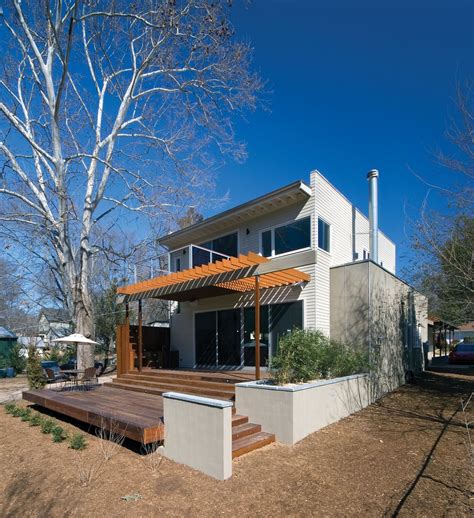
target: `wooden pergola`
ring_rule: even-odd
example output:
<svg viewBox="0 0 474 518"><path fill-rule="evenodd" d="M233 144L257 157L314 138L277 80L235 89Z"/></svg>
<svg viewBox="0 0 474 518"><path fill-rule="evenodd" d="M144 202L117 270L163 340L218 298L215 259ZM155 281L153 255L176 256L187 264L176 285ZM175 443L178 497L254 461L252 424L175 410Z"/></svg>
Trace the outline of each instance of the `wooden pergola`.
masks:
<svg viewBox="0 0 474 518"><path fill-rule="evenodd" d="M138 369L142 370L142 299L153 298L182 302L234 293L254 292L255 302L255 359L256 379L260 379L260 289L282 287L310 281L309 275L293 267L289 267L289 261L271 260L254 253L250 252L246 255L242 255L177 272L118 288L119 301L126 304L128 320L128 303L132 301L138 301Z"/></svg>

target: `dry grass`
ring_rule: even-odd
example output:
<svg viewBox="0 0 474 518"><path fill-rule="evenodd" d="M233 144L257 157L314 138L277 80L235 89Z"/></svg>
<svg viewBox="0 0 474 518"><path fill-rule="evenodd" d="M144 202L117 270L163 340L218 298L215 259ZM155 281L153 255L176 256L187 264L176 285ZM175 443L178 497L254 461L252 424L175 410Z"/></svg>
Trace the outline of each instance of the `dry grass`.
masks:
<svg viewBox="0 0 474 518"><path fill-rule="evenodd" d="M113 458L120 450L125 439L125 435L120 430L117 422L114 418L108 419L102 418L100 427L96 428L96 435L99 441L99 448L103 458L107 461Z"/></svg>
<svg viewBox="0 0 474 518"><path fill-rule="evenodd" d="M88 438L88 447L84 452L71 451L66 443L56 444L34 427L8 415L0 407L0 517L67 517L98 516L102 518L128 516L253 516L258 514L276 516L393 516L396 511L400 516L415 517L469 516L472 472L465 446L466 432L460 400L466 401L473 390L473 379L429 374L419 384L406 386L366 409L310 436L293 447L274 444L235 460L233 479L220 482L169 460L151 456L159 467L148 469L138 448L131 449L126 441L106 463L100 448L100 439L91 434ZM472 421L472 404L464 409L468 422ZM140 494L142 499L125 501L122 496ZM85 431L65 422L68 432Z"/></svg>

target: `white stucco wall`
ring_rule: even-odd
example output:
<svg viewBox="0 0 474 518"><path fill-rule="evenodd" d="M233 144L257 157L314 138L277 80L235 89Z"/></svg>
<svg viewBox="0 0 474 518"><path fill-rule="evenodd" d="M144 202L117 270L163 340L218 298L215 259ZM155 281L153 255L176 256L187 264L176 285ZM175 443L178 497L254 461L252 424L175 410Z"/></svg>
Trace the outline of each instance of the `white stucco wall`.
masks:
<svg viewBox="0 0 474 518"><path fill-rule="evenodd" d="M220 480L228 479L232 474L232 403L230 402L176 393L163 393L165 433L164 455L172 460L189 466Z"/></svg>
<svg viewBox="0 0 474 518"><path fill-rule="evenodd" d="M370 391L368 377L363 374L341 378L291 386L274 386L255 382L236 384L236 413L248 416L251 421L261 424L264 431L275 434L278 441L287 444L294 444L308 435L357 411L370 404Z"/></svg>

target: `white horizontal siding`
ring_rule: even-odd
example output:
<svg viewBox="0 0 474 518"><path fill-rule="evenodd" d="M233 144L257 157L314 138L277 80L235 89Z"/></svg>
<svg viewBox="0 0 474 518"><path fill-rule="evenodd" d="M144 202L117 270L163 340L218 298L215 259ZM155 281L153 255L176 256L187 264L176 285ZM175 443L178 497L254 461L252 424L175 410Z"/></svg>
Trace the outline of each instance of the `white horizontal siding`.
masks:
<svg viewBox="0 0 474 518"><path fill-rule="evenodd" d="M369 220L361 211L357 209L322 175L317 171L313 171L311 179L311 183L313 191L316 219L320 217L330 224L330 267L348 263L354 261L353 252L358 253L358 260L362 260L364 256L364 250L369 251ZM378 235L379 251L379 262L383 262L383 267L395 274L396 258L396 247L380 230Z"/></svg>

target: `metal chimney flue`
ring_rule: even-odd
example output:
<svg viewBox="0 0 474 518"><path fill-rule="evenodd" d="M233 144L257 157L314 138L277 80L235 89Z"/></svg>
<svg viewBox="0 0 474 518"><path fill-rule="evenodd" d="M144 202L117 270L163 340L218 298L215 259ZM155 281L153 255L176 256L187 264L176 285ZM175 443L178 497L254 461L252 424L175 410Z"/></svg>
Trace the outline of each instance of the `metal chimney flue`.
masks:
<svg viewBox="0 0 474 518"><path fill-rule="evenodd" d="M379 174L378 170L374 169L368 172L367 176L369 184L369 235L370 259L378 264L378 180Z"/></svg>

